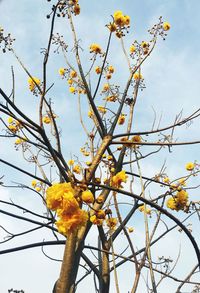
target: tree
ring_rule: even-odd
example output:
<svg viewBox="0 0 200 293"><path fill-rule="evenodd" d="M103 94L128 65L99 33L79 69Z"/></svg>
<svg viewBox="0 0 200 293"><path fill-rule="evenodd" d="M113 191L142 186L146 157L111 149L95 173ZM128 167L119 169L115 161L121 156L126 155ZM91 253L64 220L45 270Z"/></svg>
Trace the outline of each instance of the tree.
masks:
<svg viewBox="0 0 200 293"><path fill-rule="evenodd" d="M9 95L3 88L0 89L1 99L0 105L2 128L2 136L5 140L14 141L16 151L23 154L24 163L19 157L19 164L0 158L0 162L19 172L32 178L31 184L18 183L7 187L2 173L2 188L15 187L27 192L34 192L41 210L37 213L37 208L27 209L23 202L19 205L12 201L0 201L3 207L0 212L12 218L16 218L35 225L19 233L10 232L4 225L0 228L8 235L2 242L12 242L16 238L44 228L51 231L52 240L4 250L0 254L10 253L22 249L48 245L65 245L65 249L59 277L52 291L58 293L78 291L80 283L92 274L94 278L94 292L110 292L110 278L113 277L116 292L120 292L119 271L131 262L132 278L129 292L137 292L146 286L148 292L158 292L160 284L172 279L177 285L177 292L181 292L182 286L188 286L194 293L199 291L198 279L200 260L199 244L191 232L191 228L188 224L188 219L196 223L199 213L199 201L191 200L190 189L196 189L195 177L199 174L199 166L197 161L186 162L184 171L170 179L164 161L161 169L156 174L147 176L144 171L149 158L162 160L161 151L170 153L178 146L189 146L200 142L195 140L178 140L175 134L177 129L198 119L200 112L197 108L184 118L181 111L172 122L162 126L158 120L156 112L150 128L146 130L135 130L138 122L135 114L141 93L145 88L142 68L156 47L157 42L167 37L171 25L160 17L157 23L150 28L148 41L132 41L128 49L124 41L130 29L130 17L119 10L113 12L106 25L108 39L105 48L95 42L83 51L74 23L81 11L78 1L60 0L53 4L51 12L47 16L50 26L50 32L46 47L42 49L43 59L40 75L36 77L21 60L14 50L13 37L0 29L0 39L2 50L6 54L10 52L17 60L27 76L29 92L33 95L35 110L25 111L15 95L16 82L14 69L12 69L12 88ZM70 96L78 99L78 111L85 140L79 154L73 153L69 158L63 139L65 125L61 126L62 116L58 115L54 103L56 96L54 81L48 80L48 74L50 59L56 58L56 53L62 54L65 65L58 70L65 90L68 82ZM170 237L170 233L178 228L189 240L190 246L196 256L196 263L190 265L190 270L183 278L173 274L179 267L178 260L185 257L180 253L176 259L155 254L154 247L158 249L162 244L164 237ZM119 40L127 65L126 73L112 64L112 43L115 38ZM66 29L71 32L72 38L65 41L65 37L55 30L55 25L62 17L68 25ZM139 221L142 221L142 241L138 243L134 236ZM86 239L93 232L97 245L86 244ZM67 121L72 129L79 121ZM8 212L7 206L16 209ZM135 222L134 229L129 223ZM72 133L68 133L69 140Z"/></svg>

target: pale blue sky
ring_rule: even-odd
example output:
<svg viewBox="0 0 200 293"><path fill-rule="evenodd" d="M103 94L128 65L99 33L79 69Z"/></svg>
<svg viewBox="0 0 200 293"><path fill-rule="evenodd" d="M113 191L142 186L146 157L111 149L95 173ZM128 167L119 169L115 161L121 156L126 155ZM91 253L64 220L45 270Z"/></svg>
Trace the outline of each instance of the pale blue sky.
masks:
<svg viewBox="0 0 200 293"><path fill-rule="evenodd" d="M131 31L124 41L127 47L137 38L139 42L148 39L147 29L151 27L162 14L164 20L169 21L171 25L171 29L165 42L160 39L154 52L142 70L147 88L142 93L135 113L136 121L135 126L137 130L145 130L150 128L153 118L152 106L157 112L162 111L163 126L172 122L177 114L183 109L183 117L199 107L200 93L199 73L200 67L200 20L199 16L200 6L200 0L143 0L139 1L129 0L120 1L116 0L80 0L81 14L75 21L81 44L85 49L93 42L97 42L105 46L105 39L108 35L105 25L110 19L110 15L116 10L121 10L131 16ZM39 49L45 47L48 37L50 21L45 18L51 8L51 4L44 0L29 1L25 0L2 0L0 4L0 26L4 27L5 31L10 33L16 38L15 47L16 51L33 76L40 76L42 65L42 56ZM1 266L0 271L1 277L0 292L5 293L11 288L19 289L23 288L26 293L51 293L52 286L58 275L60 263L55 263L45 258L40 249L36 248L8 255L0 256ZM62 137L67 160L71 153L77 154L84 141L85 137L80 135L81 127L76 123L78 120L77 101L68 93L68 89L58 75L58 68L64 65L64 59L60 56L52 55L48 67L48 73L49 83L55 82L55 88L52 92L57 113L63 130ZM32 117L36 118L37 99L31 96L27 89L27 77L11 55L0 53L0 87L9 92L11 88L10 79L11 75L10 66L14 65L16 80L16 98L18 102ZM159 160L148 160L142 167L145 171L145 175L153 176L161 167L165 158L167 161L169 175L173 177L183 173L183 167L187 161L200 160L199 146L176 148L170 157L167 150L163 151ZM160 254L167 251L167 255L177 255L179 243L182 239L182 248L187 255L182 267L186 267L190 260L190 245L182 235L175 233L170 236L167 246L164 239ZM127 73L125 69L125 61L121 53L118 40L114 39L112 47L116 49L110 57L119 72L116 76L123 86L125 82L124 78ZM27 193L15 192L8 190L1 189L3 199L11 198L18 201L23 200L27 206L36 205L36 201L32 195L27 198ZM200 123L198 119L190 128L177 131L177 136L180 140L199 139L199 131ZM15 163L20 164L13 146L6 144L0 139L0 157L11 160ZM8 184L11 180L26 183L29 179L1 165L1 173L5 174L5 180ZM50 239L49 233L42 234L38 232L28 238L16 239L15 246L37 240ZM0 214L0 221L12 230L19 229L22 223L10 221L7 217ZM56 29L65 34L65 38L70 41L71 35L66 31L67 21L57 19ZM121 277L121 292L127 293L131 285L130 279L131 275ZM63 251L60 247L56 249L46 248L51 256L61 258ZM174 293L174 285L170 283L168 287L160 287L160 293ZM139 224L136 233L136 241L139 246L142 236ZM87 59L89 55L86 50L83 54L84 66L88 68ZM82 288L76 292L88 289L87 283L83 283ZM88 241L93 242L92 235ZM119 240L119 247L123 244ZM177 243L176 248L172 246ZM194 194L198 194L197 189Z"/></svg>

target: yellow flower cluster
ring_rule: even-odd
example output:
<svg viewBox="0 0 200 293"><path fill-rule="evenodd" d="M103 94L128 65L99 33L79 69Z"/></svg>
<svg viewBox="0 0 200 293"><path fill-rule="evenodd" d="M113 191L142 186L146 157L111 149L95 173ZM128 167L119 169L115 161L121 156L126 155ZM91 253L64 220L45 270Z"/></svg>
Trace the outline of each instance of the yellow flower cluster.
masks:
<svg viewBox="0 0 200 293"><path fill-rule="evenodd" d="M35 180L36 179L32 180L31 184L34 189L38 192L40 192L42 188L42 186L41 182L37 181Z"/></svg>
<svg viewBox="0 0 200 293"><path fill-rule="evenodd" d="M71 185L71 183L57 183L48 188L46 192L46 203L48 208L52 210L56 211L59 218L56 224L59 232L66 236L68 235L80 227L85 226L88 219L88 216L87 212L81 209L78 201L75 197L75 189ZM91 202L92 195L89 190L82 193L83 198L81 199Z"/></svg>
<svg viewBox="0 0 200 293"><path fill-rule="evenodd" d="M173 210L179 211L180 210L185 210L183 209L187 206L188 202L188 194L185 190L181 190L179 191L178 191L174 197L170 197L167 201L166 206L167 204L167 207Z"/></svg>
<svg viewBox="0 0 200 293"><path fill-rule="evenodd" d="M112 180L112 184L111 184L112 186L117 188L121 188L123 186L120 184L128 182L127 181L127 177L128 177L123 169L122 171L121 171L117 173L117 174L113 176Z"/></svg>
<svg viewBox="0 0 200 293"><path fill-rule="evenodd" d="M113 15L114 19L114 23L118 26L120 27L129 26L130 22L130 17L125 15L123 15L122 11L115 11Z"/></svg>
<svg viewBox="0 0 200 293"><path fill-rule="evenodd" d="M101 49L100 45L99 45L95 43L94 43L90 45L90 51L91 53L100 54L102 53L102 49Z"/></svg>
<svg viewBox="0 0 200 293"><path fill-rule="evenodd" d="M7 122L8 120L9 126L8 124L8 129L13 133L15 133L21 129L22 127L21 123L20 122L16 120L11 117L8 117Z"/></svg>
<svg viewBox="0 0 200 293"><path fill-rule="evenodd" d="M39 86L41 82L40 79L36 78L38 77L32 77L34 78L29 77L28 80L29 87L30 91L32 91L33 92L37 84Z"/></svg>

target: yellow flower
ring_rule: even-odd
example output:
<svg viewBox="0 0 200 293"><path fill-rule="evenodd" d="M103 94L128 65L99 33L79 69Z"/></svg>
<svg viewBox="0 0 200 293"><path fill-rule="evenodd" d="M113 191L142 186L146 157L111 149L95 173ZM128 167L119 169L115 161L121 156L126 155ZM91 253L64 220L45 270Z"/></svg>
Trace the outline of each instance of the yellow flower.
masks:
<svg viewBox="0 0 200 293"><path fill-rule="evenodd" d="M98 74L102 73L101 72L101 67L97 66L96 68L95 66L95 72Z"/></svg>
<svg viewBox="0 0 200 293"><path fill-rule="evenodd" d="M106 73L106 79L108 80L112 78L112 76L109 72L107 75Z"/></svg>
<svg viewBox="0 0 200 293"><path fill-rule="evenodd" d="M43 116L42 120L44 122L42 123L49 124L51 123L51 120L49 116Z"/></svg>
<svg viewBox="0 0 200 293"><path fill-rule="evenodd" d="M94 225L98 225L99 226L103 224L103 219L96 218L98 217L96 215L92 215L90 218L90 223L91 221Z"/></svg>
<svg viewBox="0 0 200 293"><path fill-rule="evenodd" d="M61 208L58 208L57 211L58 216L64 218L64 217L68 217L69 215L73 215L79 209L79 204L77 200L75 199L74 194L75 193L69 192L65 193L64 193L62 197L62 203Z"/></svg>
<svg viewBox="0 0 200 293"><path fill-rule="evenodd" d="M90 190L86 190L82 192L81 198L85 203L90 204L94 202L94 197L91 191Z"/></svg>
<svg viewBox="0 0 200 293"><path fill-rule="evenodd" d="M97 107L97 108L100 113L104 114L108 111L104 108L106 107L100 106Z"/></svg>
<svg viewBox="0 0 200 293"><path fill-rule="evenodd" d="M114 73L114 67L113 66L109 66L108 69L109 73L112 73L110 74Z"/></svg>
<svg viewBox="0 0 200 293"><path fill-rule="evenodd" d="M124 24L128 26L130 23L130 16L124 16Z"/></svg>
<svg viewBox="0 0 200 293"><path fill-rule="evenodd" d="M126 115L122 114L119 116L118 123L119 125L123 125L125 121L125 116Z"/></svg>
<svg viewBox="0 0 200 293"><path fill-rule="evenodd" d="M69 85L72 85L73 84L73 80L72 79L68 79L68 81L67 81Z"/></svg>
<svg viewBox="0 0 200 293"><path fill-rule="evenodd" d="M59 232L64 235L67 236L71 233L75 231L82 226L85 226L88 219L88 215L86 211L79 209L74 213L74 214L69 216L65 216L65 217L60 219L56 222L56 226L57 226Z"/></svg>
<svg viewBox="0 0 200 293"><path fill-rule="evenodd" d="M134 229L133 227L129 227L128 230L129 233L131 233L135 230Z"/></svg>
<svg viewBox="0 0 200 293"><path fill-rule="evenodd" d="M92 162L91 161L87 161L86 164L87 166L91 166Z"/></svg>
<svg viewBox="0 0 200 293"><path fill-rule="evenodd" d="M141 46L143 49L149 46L148 42L142 41Z"/></svg>
<svg viewBox="0 0 200 293"><path fill-rule="evenodd" d="M135 72L133 76L133 77L135 80L142 79L143 79L143 78L142 74L140 74L137 72Z"/></svg>
<svg viewBox="0 0 200 293"><path fill-rule="evenodd" d="M96 211L96 217L99 219L105 219L106 213L105 215L105 211L100 209L101 210Z"/></svg>
<svg viewBox="0 0 200 293"><path fill-rule="evenodd" d="M186 170L191 171L195 168L195 164L191 162L188 162L185 166Z"/></svg>
<svg viewBox="0 0 200 293"><path fill-rule="evenodd" d="M81 167L79 165L75 165L73 168L73 172L77 173L75 174L80 174L81 172Z"/></svg>
<svg viewBox="0 0 200 293"><path fill-rule="evenodd" d="M136 135L132 137L131 141L134 142L140 143L142 139L141 140L141 136L137 135Z"/></svg>
<svg viewBox="0 0 200 293"><path fill-rule="evenodd" d="M20 138L18 138L15 140L15 144L18 145L24 142L24 140Z"/></svg>
<svg viewBox="0 0 200 293"><path fill-rule="evenodd" d="M91 53L100 54L102 53L102 49L101 48L98 44L94 43L90 45L90 51Z"/></svg>
<svg viewBox="0 0 200 293"><path fill-rule="evenodd" d="M146 207L145 207L144 203L143 205L139 207L139 211L142 212L146 212L146 214L151 215L151 209Z"/></svg>
<svg viewBox="0 0 200 293"><path fill-rule="evenodd" d="M117 218L112 218L112 217L106 220L106 222L107 226L112 230L114 230L118 222Z"/></svg>
<svg viewBox="0 0 200 293"><path fill-rule="evenodd" d="M28 80L29 88L31 91L35 91L34 90L36 86L36 84L39 86L41 82L40 79L36 78L38 77L32 77L34 78L29 77Z"/></svg>
<svg viewBox="0 0 200 293"><path fill-rule="evenodd" d="M105 85L104 83L103 90L104 92L108 91L110 87L108 83L106 83Z"/></svg>
<svg viewBox="0 0 200 293"><path fill-rule="evenodd" d="M127 182L127 177L128 177L123 169L122 171L118 172L114 177L113 175L112 182L112 186L118 188L123 187L121 186L122 182L125 183Z"/></svg>
<svg viewBox="0 0 200 293"><path fill-rule="evenodd" d="M111 102L115 102L117 98L117 97L113 95L111 96L106 97L106 101Z"/></svg>
<svg viewBox="0 0 200 293"><path fill-rule="evenodd" d="M7 117L9 118L7 120L9 124L13 123L14 121L15 120L11 117Z"/></svg>
<svg viewBox="0 0 200 293"><path fill-rule="evenodd" d="M174 197L170 197L167 201L166 206L167 204L167 207L173 210L179 211L180 210L185 210L183 209L187 206L188 202L188 194L185 190L181 190L179 191L178 191Z"/></svg>
<svg viewBox="0 0 200 293"><path fill-rule="evenodd" d="M79 15L80 13L80 5L78 4L77 3L74 7L74 13L75 15Z"/></svg>
<svg viewBox="0 0 200 293"><path fill-rule="evenodd" d="M47 207L50 209L54 210L61 209L63 206L63 201L65 194L69 194L72 195L74 194L74 190L71 185L71 183L57 183L47 188L46 195L46 199Z"/></svg>
<svg viewBox="0 0 200 293"><path fill-rule="evenodd" d="M71 166L74 164L74 160L70 159L68 162L68 165Z"/></svg>
<svg viewBox="0 0 200 293"><path fill-rule="evenodd" d="M101 179L99 177L95 177L94 179L94 183L97 184L101 184Z"/></svg>
<svg viewBox="0 0 200 293"><path fill-rule="evenodd" d="M93 114L93 112L94 111L90 110L88 112L88 117L91 118L92 118Z"/></svg>
<svg viewBox="0 0 200 293"><path fill-rule="evenodd" d="M59 70L59 74L62 76L64 76L66 71L66 69L64 68L60 68Z"/></svg>
<svg viewBox="0 0 200 293"><path fill-rule="evenodd" d="M11 124L12 125L8 125L8 128L11 132L16 133L18 129L16 126Z"/></svg>
<svg viewBox="0 0 200 293"><path fill-rule="evenodd" d="M41 187L38 186L34 189L38 192L42 191L41 190Z"/></svg>
<svg viewBox="0 0 200 293"><path fill-rule="evenodd" d="M172 197L170 197L167 201L166 206L167 204L167 207L173 210L176 210L176 200Z"/></svg>
<svg viewBox="0 0 200 293"><path fill-rule="evenodd" d="M114 19L114 23L118 26L120 27L127 26L130 24L130 17L125 15L123 15L122 11L115 11L113 15Z"/></svg>
<svg viewBox="0 0 200 293"><path fill-rule="evenodd" d="M164 22L163 25L163 27L164 31L168 31L171 27L171 26L168 22Z"/></svg>
<svg viewBox="0 0 200 293"><path fill-rule="evenodd" d="M113 160L113 156L112 155L108 155L107 158L108 161L112 161Z"/></svg>
<svg viewBox="0 0 200 293"><path fill-rule="evenodd" d="M185 178L180 178L182 179L179 179L178 183L179 181L179 185L184 186L186 186L186 182Z"/></svg>
<svg viewBox="0 0 200 293"><path fill-rule="evenodd" d="M100 195L96 198L96 202L100 204L104 202L104 197L101 195Z"/></svg>
<svg viewBox="0 0 200 293"><path fill-rule="evenodd" d="M77 76L77 72L73 70L72 72L71 70L70 77L72 78L76 78Z"/></svg>
<svg viewBox="0 0 200 293"><path fill-rule="evenodd" d="M170 181L169 177L165 177L164 179L163 177L163 182L168 184Z"/></svg>
<svg viewBox="0 0 200 293"><path fill-rule="evenodd" d="M75 87L69 87L70 94L71 93L75 93Z"/></svg>
<svg viewBox="0 0 200 293"><path fill-rule="evenodd" d="M117 28L117 27L115 23L111 23L107 26L108 28L111 32L115 32Z"/></svg>
<svg viewBox="0 0 200 293"><path fill-rule="evenodd" d="M134 45L131 45L129 49L130 53L133 54L136 50L136 49Z"/></svg>
<svg viewBox="0 0 200 293"><path fill-rule="evenodd" d="M36 180L32 180L31 184L33 188L35 188L37 184L37 181Z"/></svg>

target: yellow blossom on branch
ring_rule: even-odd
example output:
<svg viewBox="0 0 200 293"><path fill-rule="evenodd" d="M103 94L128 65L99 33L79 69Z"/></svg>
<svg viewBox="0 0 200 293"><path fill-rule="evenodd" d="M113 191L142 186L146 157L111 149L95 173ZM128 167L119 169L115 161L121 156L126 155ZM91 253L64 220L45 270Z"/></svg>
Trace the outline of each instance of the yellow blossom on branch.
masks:
<svg viewBox="0 0 200 293"><path fill-rule="evenodd" d="M75 15L79 15L80 13L80 5L78 4L77 3L74 7L74 13Z"/></svg>
<svg viewBox="0 0 200 293"><path fill-rule="evenodd" d="M42 123L49 124L51 123L51 120L49 116L43 116L42 120L44 122Z"/></svg>
<svg viewBox="0 0 200 293"><path fill-rule="evenodd" d="M59 208L62 208L63 204L63 199L65 195L65 194L69 194L73 195L74 194L74 190L71 185L70 183L55 183L57 184L53 184L52 186L47 188L46 195L46 200L47 206L49 209L56 210Z"/></svg>
<svg viewBox="0 0 200 293"><path fill-rule="evenodd" d="M129 49L130 53L133 54L136 50L136 49L134 45L131 45Z"/></svg>
<svg viewBox="0 0 200 293"><path fill-rule="evenodd" d="M90 204L94 202L94 196L90 190L86 190L82 192L81 197L81 198L85 203Z"/></svg>
<svg viewBox="0 0 200 293"><path fill-rule="evenodd" d="M186 170L191 171L195 168L195 164L191 162L188 162L185 166Z"/></svg>
<svg viewBox="0 0 200 293"><path fill-rule="evenodd" d="M100 54L102 53L102 49L101 49L100 45L99 45L95 43L94 43L90 45L90 51L91 53Z"/></svg>
<svg viewBox="0 0 200 293"><path fill-rule="evenodd" d="M171 27L171 26L168 22L164 22L163 25L163 27L164 31L168 31Z"/></svg>
<svg viewBox="0 0 200 293"><path fill-rule="evenodd" d="M97 108L100 113L105 114L107 112L106 108L102 106L98 106Z"/></svg>
<svg viewBox="0 0 200 293"><path fill-rule="evenodd" d="M71 158L68 162L68 165L71 166L74 164L74 160L72 159Z"/></svg>
<svg viewBox="0 0 200 293"><path fill-rule="evenodd" d="M88 219L88 214L86 211L79 209L77 209L76 212L69 216L70 215L66 215L61 218L56 222L56 226L57 226L59 232L64 235L67 236L82 226L85 226Z"/></svg>
<svg viewBox="0 0 200 293"><path fill-rule="evenodd" d="M123 114L121 114L118 119L118 123L119 125L123 125L125 121L125 115Z"/></svg>
<svg viewBox="0 0 200 293"><path fill-rule="evenodd" d="M66 71L66 69L64 68L60 68L59 70L59 74L62 76L64 76Z"/></svg>
<svg viewBox="0 0 200 293"><path fill-rule="evenodd" d="M32 77L34 78L29 77L28 80L29 87L30 91L34 91L34 90L36 86L36 84L39 86L41 82L40 79L36 78L38 77Z"/></svg>
<svg viewBox="0 0 200 293"><path fill-rule="evenodd" d="M122 171L118 172L114 177L113 175L112 182L112 186L118 188L122 187L121 185L122 183L126 183L127 181L127 177L128 177L123 169Z"/></svg>
<svg viewBox="0 0 200 293"><path fill-rule="evenodd" d="M123 15L122 11L115 11L113 15L114 21L115 24L120 27L127 26L130 24L130 17L125 15Z"/></svg>
<svg viewBox="0 0 200 293"><path fill-rule="evenodd" d="M144 204L142 205L138 208L140 212L144 212L149 215L151 215L151 209L146 206Z"/></svg>
<svg viewBox="0 0 200 293"><path fill-rule="evenodd" d="M90 218L90 222L91 222L95 225L101 226L103 223L103 219L97 218L97 216L96 215L92 215Z"/></svg>
<svg viewBox="0 0 200 293"><path fill-rule="evenodd" d="M106 220L106 222L107 226L112 230L114 230L115 229L118 222L117 218L114 218L112 217Z"/></svg>
<svg viewBox="0 0 200 293"><path fill-rule="evenodd" d="M137 72L135 72L133 76L134 79L136 80L143 79L143 78L142 74L141 74Z"/></svg>
<svg viewBox="0 0 200 293"><path fill-rule="evenodd" d="M76 89L75 91L75 87L69 87L69 92L71 93L75 93Z"/></svg>
<svg viewBox="0 0 200 293"><path fill-rule="evenodd" d="M80 174L81 172L81 167L79 165L75 165L73 168L73 172L77 173L75 174Z"/></svg>
<svg viewBox="0 0 200 293"><path fill-rule="evenodd" d="M188 202L188 193L184 190L180 190L182 191L178 191L175 196L171 197L168 199L166 204L168 208L172 209L173 210L179 211L180 210L185 210L183 209L187 206Z"/></svg>
<svg viewBox="0 0 200 293"><path fill-rule="evenodd" d="M35 188L37 184L37 181L36 180L32 180L31 184L33 188Z"/></svg>
<svg viewBox="0 0 200 293"><path fill-rule="evenodd" d="M95 66L95 72L98 74L102 73L101 72L101 67L97 66L96 68Z"/></svg>

